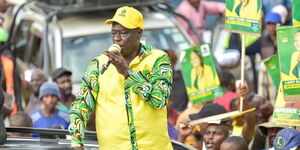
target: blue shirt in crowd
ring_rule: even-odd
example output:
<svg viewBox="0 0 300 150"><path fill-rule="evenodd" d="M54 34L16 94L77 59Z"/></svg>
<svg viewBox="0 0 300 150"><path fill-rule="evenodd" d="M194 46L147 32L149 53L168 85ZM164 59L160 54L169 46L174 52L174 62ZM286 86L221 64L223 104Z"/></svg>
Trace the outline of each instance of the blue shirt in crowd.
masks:
<svg viewBox="0 0 300 150"><path fill-rule="evenodd" d="M61 110L57 109L55 114L49 117L46 116L42 114L40 109L38 109L30 114L30 116L32 119L33 123L33 127L36 128L56 128L67 129L69 125L69 116L68 112Z"/></svg>

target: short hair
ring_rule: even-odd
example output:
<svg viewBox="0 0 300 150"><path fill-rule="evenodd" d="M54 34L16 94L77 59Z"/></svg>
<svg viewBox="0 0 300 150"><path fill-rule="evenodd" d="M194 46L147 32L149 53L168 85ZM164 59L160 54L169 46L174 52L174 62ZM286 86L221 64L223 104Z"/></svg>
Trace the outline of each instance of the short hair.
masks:
<svg viewBox="0 0 300 150"><path fill-rule="evenodd" d="M33 123L31 117L26 113L22 111L21 112L17 112L17 113L9 117L9 122L10 126L15 127L32 127L33 125Z"/></svg>
<svg viewBox="0 0 300 150"><path fill-rule="evenodd" d="M237 146L239 150L248 150L248 145L245 139L241 137L237 136L231 136L227 138L222 142L225 143L232 143Z"/></svg>
<svg viewBox="0 0 300 150"><path fill-rule="evenodd" d="M48 79L48 75L41 69L39 68L34 68L33 67L31 76L34 74L38 74L42 76L43 78L43 79L47 80Z"/></svg>
<svg viewBox="0 0 300 150"><path fill-rule="evenodd" d="M224 87L228 87L230 85L230 81L233 80L235 80L235 78L233 74L231 72L227 71L222 71L220 72L221 86Z"/></svg>

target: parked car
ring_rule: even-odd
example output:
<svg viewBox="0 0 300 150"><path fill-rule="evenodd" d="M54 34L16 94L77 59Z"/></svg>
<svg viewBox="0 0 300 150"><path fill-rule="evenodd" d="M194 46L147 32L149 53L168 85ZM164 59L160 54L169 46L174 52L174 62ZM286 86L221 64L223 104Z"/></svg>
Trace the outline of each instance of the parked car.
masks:
<svg viewBox="0 0 300 150"><path fill-rule="evenodd" d="M191 43L191 39L171 14L166 11L163 13L152 8L158 4L167 0L139 0L135 1L121 0L110 2L103 0L84 0L83 3L77 3L73 0L63 0L59 1L55 0L44 0L32 1L26 1L23 5L15 5L19 10L15 12L16 17L14 26L12 28L11 40L15 47L14 53L16 57L16 61L19 77L27 70L36 67L41 68L50 75L55 68L63 67L69 70L73 73L72 78L74 85L74 93L78 91L82 76L90 61L109 47L112 43L112 37L110 32L111 26L104 23L105 20L112 17L116 8L125 5L134 6L140 10L144 16L144 24L145 28L141 42L148 44L160 49L169 49L173 50L179 55L182 50L188 48Z"/></svg>
<svg viewBox="0 0 300 150"><path fill-rule="evenodd" d="M44 150L55 149L72 150L71 145L71 141L70 143L71 138L68 131L67 130L57 129L40 129L34 128L14 127L8 127L6 128L7 132L11 132L32 133L38 133L42 136L40 137L12 137L8 136L5 143L1 145L0 144L0 149L11 150L16 150L20 149L25 150L23 149L30 150ZM86 131L85 138L85 144L84 149L87 150L97 150L102 147L100 146L99 146L97 141L96 132L90 131ZM196 150L193 148L185 145L179 142L171 140L172 144L174 150Z"/></svg>

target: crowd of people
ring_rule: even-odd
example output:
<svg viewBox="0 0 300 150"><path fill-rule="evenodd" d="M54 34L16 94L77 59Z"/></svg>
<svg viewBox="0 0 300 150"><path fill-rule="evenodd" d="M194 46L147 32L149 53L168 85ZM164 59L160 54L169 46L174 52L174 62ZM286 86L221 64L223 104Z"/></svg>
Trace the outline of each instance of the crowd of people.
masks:
<svg viewBox="0 0 300 150"><path fill-rule="evenodd" d="M239 76L231 70L221 65L218 74L223 92L223 96L204 103L193 104L189 101L181 71L174 68L178 61L178 56L171 50L158 50L140 43L143 31L143 15L137 10L132 7L124 7L118 8L113 19L108 19L105 23L111 25L113 43L120 45L120 51L107 51L103 54L98 56L91 62L83 76L82 83L77 95L73 94L72 87L71 72L64 68L58 68L49 74L38 68L30 69L31 75L29 85L31 95L24 104L24 111L16 112L13 106L4 105L4 115L9 121L7 125L14 127L52 128L61 129L69 129L72 139L72 147L84 147L85 130L96 130L101 149L161 149L165 150L172 149L170 139L181 142L198 150L244 150L287 149L300 150L300 136L299 127L274 124L271 119L273 114L277 90L270 78L262 62L259 66L257 92L245 83L238 83ZM289 0L262 0L264 16L262 36L249 40L247 47L248 55L258 55L263 59L277 53L276 28L290 23L291 4ZM224 17L226 8L224 2L215 2L204 0L184 0L178 5L174 6L177 12L189 19L201 33L205 27L205 15L210 14L217 14ZM12 56L1 49L1 61L6 81L3 92L7 95L14 94L13 83L10 78ZM229 34L228 49L236 48L240 50L240 37L236 34ZM193 39L194 44L200 44L201 41L183 20L177 18L187 32ZM8 39L8 34L3 26L0 30L0 49ZM220 115L239 110L241 105L242 110L251 110L244 113L225 118ZM195 87L202 86L203 81L208 84L210 80L193 79L192 83ZM38 134L16 133L8 133L9 136L39 136ZM208 121L195 124L197 120L208 118L213 116L216 118ZM108 58L111 63L106 71L101 70ZM201 58L196 52L192 54L201 64ZM209 72L204 72L212 78L216 78ZM200 72L196 69L192 71L196 75Z"/></svg>

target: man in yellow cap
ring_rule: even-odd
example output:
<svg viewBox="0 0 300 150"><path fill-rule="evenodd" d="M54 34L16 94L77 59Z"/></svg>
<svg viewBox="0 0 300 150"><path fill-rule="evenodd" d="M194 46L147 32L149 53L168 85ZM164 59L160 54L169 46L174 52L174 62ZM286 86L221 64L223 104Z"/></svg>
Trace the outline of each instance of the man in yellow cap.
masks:
<svg viewBox="0 0 300 150"><path fill-rule="evenodd" d="M98 56L90 63L84 75L79 93L76 100L71 107L69 130L72 136L72 147L83 147L84 143L84 135L87 121L89 117L89 112L96 110L96 129L100 150L171 150L172 146L167 131L167 114L166 105L170 92L172 80L172 68L170 62L166 53L160 50L154 49L149 46L141 45L140 41L144 27L142 14L137 10L131 7L126 6L118 8L113 18L104 23L113 25L111 30L113 43L120 45L121 51L105 51L105 53ZM108 59L111 63L104 73L100 73L102 67Z"/></svg>

